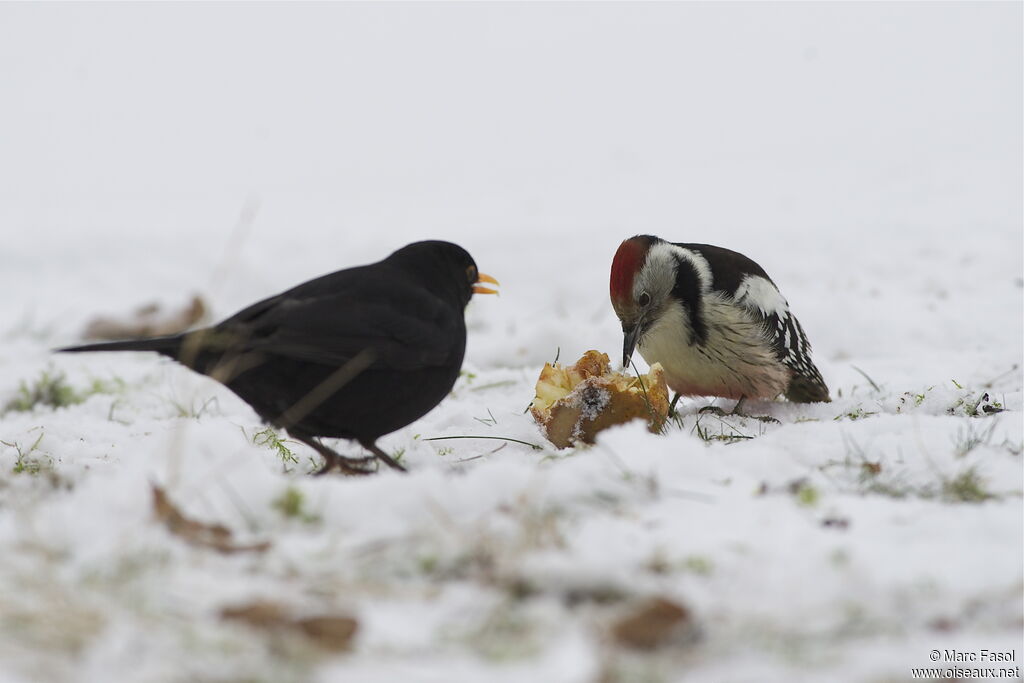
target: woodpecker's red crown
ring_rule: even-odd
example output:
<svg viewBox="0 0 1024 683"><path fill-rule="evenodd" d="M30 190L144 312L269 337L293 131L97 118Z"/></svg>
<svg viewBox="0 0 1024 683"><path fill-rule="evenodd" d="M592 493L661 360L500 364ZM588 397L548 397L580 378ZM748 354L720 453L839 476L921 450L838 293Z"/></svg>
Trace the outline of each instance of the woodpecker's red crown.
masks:
<svg viewBox="0 0 1024 683"><path fill-rule="evenodd" d="M610 281L610 297L613 304L617 308L632 303L634 279L646 259L647 253L650 246L650 239L645 236L635 236L622 242L617 250L612 263Z"/></svg>

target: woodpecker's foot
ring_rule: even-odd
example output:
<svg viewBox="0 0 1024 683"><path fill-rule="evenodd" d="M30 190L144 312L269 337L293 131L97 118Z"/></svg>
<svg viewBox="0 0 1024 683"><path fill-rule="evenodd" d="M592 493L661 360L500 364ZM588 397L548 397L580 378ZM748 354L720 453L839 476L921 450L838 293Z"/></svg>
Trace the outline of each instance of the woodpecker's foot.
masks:
<svg viewBox="0 0 1024 683"><path fill-rule="evenodd" d="M700 408L697 412L698 415L707 414L712 414L721 417L731 416L733 413L724 411L722 408L714 405L710 405Z"/></svg>
<svg viewBox="0 0 1024 683"><path fill-rule="evenodd" d="M781 424L779 420L771 416L767 415L754 415L742 413L736 413L732 413L741 417L749 418L760 421L764 423L768 423Z"/></svg>
<svg viewBox="0 0 1024 683"><path fill-rule="evenodd" d="M377 459L383 462L393 469L405 472L408 470L387 453L386 453L373 442L361 442L360 443L363 447L372 452Z"/></svg>
<svg viewBox="0 0 1024 683"><path fill-rule="evenodd" d="M773 423L780 424L779 420L771 416L765 415L753 415L740 411L740 407L744 399L740 398L737 402L732 411L728 412L717 406L711 405L701 408L697 414L713 414L722 417L730 416L754 419L766 423Z"/></svg>

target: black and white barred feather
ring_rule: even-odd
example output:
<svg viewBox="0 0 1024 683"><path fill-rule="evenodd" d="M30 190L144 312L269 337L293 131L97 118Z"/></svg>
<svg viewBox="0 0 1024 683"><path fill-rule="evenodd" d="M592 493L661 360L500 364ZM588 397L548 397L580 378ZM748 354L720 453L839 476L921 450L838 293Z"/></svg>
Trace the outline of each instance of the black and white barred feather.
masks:
<svg viewBox="0 0 1024 683"><path fill-rule="evenodd" d="M757 263L737 252L707 244L671 243L652 235L637 235L622 242L612 261L609 297L623 328L624 364L636 348L648 363L661 363L669 386L680 395L717 396L736 399L785 397L798 402L829 401L828 389L811 359L811 349L804 331L771 278Z"/></svg>
<svg viewBox="0 0 1024 683"><path fill-rule="evenodd" d="M711 245L687 243L675 243L674 245L701 257L707 266L706 275L710 289L730 296L738 305L742 306L763 323L767 340L777 359L794 373L785 392L786 399L799 402L829 401L828 389L818 369L811 359L811 346L800 323L790 310L788 303L769 276L760 265L740 253Z"/></svg>

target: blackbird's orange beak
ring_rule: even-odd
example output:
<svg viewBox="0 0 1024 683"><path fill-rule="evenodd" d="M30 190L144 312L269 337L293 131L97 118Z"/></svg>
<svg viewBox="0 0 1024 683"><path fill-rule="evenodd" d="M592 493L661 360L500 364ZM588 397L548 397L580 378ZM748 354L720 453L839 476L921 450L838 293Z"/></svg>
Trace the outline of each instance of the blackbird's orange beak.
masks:
<svg viewBox="0 0 1024 683"><path fill-rule="evenodd" d="M489 288L478 283L489 283L499 287L501 285L496 279L489 275L480 272L476 281L476 285L472 287L472 292L480 294L498 294L498 290Z"/></svg>

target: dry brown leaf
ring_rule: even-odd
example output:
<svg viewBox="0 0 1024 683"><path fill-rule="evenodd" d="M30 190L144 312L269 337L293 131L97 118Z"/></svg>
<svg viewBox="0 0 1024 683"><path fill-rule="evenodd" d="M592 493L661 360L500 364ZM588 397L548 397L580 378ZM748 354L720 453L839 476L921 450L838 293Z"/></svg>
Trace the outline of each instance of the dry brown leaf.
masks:
<svg viewBox="0 0 1024 683"><path fill-rule="evenodd" d="M340 651L348 649L355 634L358 629L358 623L354 618L343 616L318 616L294 620L295 626L311 640L324 649L335 651Z"/></svg>
<svg viewBox="0 0 1024 683"><path fill-rule="evenodd" d="M221 610L221 617L224 619L241 621L258 628L268 628L278 625L288 619L285 608L277 603L258 601L242 605L226 607Z"/></svg>
<svg viewBox="0 0 1024 683"><path fill-rule="evenodd" d="M358 621L352 617L337 615L323 615L297 618L289 616L288 611L283 605L269 602L255 602L250 604L223 608L220 616L225 619L241 621L253 627L273 633L298 633L323 649L337 652L349 649L353 638L358 629Z"/></svg>
<svg viewBox="0 0 1024 683"><path fill-rule="evenodd" d="M669 599L658 597L641 606L614 623L612 627L612 635L617 643L630 648L644 650L653 650L674 640L679 636L693 630L692 617L688 609Z"/></svg>
<svg viewBox="0 0 1024 683"><path fill-rule="evenodd" d="M163 490L156 484L152 485L154 514L167 528L172 533L192 545L211 548L224 553L250 552L255 551L259 552L267 550L270 546L269 542L245 545L232 544L232 532L222 525L202 523L185 517L173 504Z"/></svg>
<svg viewBox="0 0 1024 683"><path fill-rule="evenodd" d="M83 334L83 339L94 340L117 340L143 338L176 334L185 331L203 320L207 313L207 307L200 296L193 295L187 305L177 310L166 310L158 303L151 303L140 307L127 316L98 316L88 322Z"/></svg>

